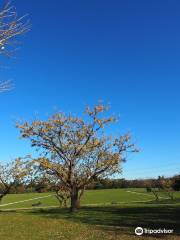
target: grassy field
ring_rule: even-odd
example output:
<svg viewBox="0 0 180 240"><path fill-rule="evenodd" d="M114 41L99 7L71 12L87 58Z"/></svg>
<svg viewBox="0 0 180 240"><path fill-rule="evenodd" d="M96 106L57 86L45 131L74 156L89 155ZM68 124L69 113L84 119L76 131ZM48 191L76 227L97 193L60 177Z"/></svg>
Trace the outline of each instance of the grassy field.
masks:
<svg viewBox="0 0 180 240"><path fill-rule="evenodd" d="M109 239L113 240L118 239L126 240L135 239L157 239L156 236L145 235L144 237L138 237L134 235L134 229L138 226L154 229L161 228L174 229L175 234L171 235L164 235L158 236L158 239L180 239L180 192L175 193L175 198L173 202L169 200L162 194L159 202L155 202L152 193L146 193L144 189L113 189L111 190L98 190L86 191L82 201L82 208L77 212L72 214L66 209L58 208L58 202L52 193L46 193L12 194L5 197L1 203L0 210L0 239L17 240L15 239L38 240L67 240L65 239L74 240L94 240ZM40 208L32 208L32 203L42 202Z"/></svg>

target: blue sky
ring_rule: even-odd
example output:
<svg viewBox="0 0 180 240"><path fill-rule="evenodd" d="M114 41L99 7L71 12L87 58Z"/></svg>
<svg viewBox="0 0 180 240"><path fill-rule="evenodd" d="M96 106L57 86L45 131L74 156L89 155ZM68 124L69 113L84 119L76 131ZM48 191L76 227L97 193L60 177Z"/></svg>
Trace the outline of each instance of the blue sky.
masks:
<svg viewBox="0 0 180 240"><path fill-rule="evenodd" d="M16 119L26 119L31 120L37 115L44 119L56 109L77 114L83 111L85 104L93 105L100 99L111 103L111 112L120 115L120 122L111 131L115 134L130 131L136 143L141 149L140 153L129 157L129 161L124 165L122 177L131 178L138 178L162 175L170 175L180 172L180 142L179 138L180 132L180 55L180 2L173 0L154 0L150 1L138 0L96 0L78 1L68 0L25 1L15 0L15 4L19 14L29 13L32 24L32 30L21 39L22 43L14 59L7 60L1 57L1 66L0 71L1 79L13 79L15 86L14 90L0 95L0 106L1 116L0 121L1 143L0 160L7 161L17 156L22 156L33 151L27 141L19 140L19 131L14 127Z"/></svg>

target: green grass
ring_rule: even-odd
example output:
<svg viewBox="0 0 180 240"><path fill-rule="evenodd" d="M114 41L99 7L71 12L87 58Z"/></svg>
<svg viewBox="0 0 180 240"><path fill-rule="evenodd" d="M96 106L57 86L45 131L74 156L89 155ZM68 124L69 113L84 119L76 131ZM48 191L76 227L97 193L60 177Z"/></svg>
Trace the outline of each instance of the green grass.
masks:
<svg viewBox="0 0 180 240"><path fill-rule="evenodd" d="M154 201L154 197L152 193L148 193L143 189L111 189L109 190L93 190L85 191L85 193L81 201L81 205L96 205L121 204L130 204L135 202ZM42 203L42 207L54 206L58 206L58 202L56 198L53 193L28 193L24 194L10 194L3 198L1 205L4 204L13 203L15 204L4 206L0 206L0 209L24 208L28 208L32 207L32 204L40 201ZM51 196L46 198L36 199L29 201L21 203L14 203L16 202L35 198L48 196L49 195L53 195ZM176 192L174 195L175 197L175 201L178 203L178 201L176 201L180 199L180 192ZM168 201L162 199L168 197L162 193L159 195L161 196L160 203L164 202Z"/></svg>
<svg viewBox="0 0 180 240"><path fill-rule="evenodd" d="M81 204L83 205L106 204L110 204L115 203L113 204L124 203L130 203L136 201L147 201L155 199L151 193L146 193L144 189L131 189L127 190L123 189L112 189L110 190L92 190L86 191L82 199ZM13 208L25 208L32 207L32 204L40 201L43 204L40 206L58 206L58 202L56 198L53 193L28 193L26 194L10 194L3 198L1 204L6 204L21 201L30 199L34 198L43 197L50 195L53 195L50 197L38 199L37 199L21 203L16 203L12 205L3 206L1 207L0 205L0 208L6 209ZM144 193L142 194L136 194L135 192ZM133 192L128 192L131 191Z"/></svg>
<svg viewBox="0 0 180 240"><path fill-rule="evenodd" d="M180 239L180 192L175 193L175 199L173 202L167 199L162 199L156 203L152 193L146 193L144 189L113 189L111 190L98 190L86 191L82 201L82 208L77 212L72 214L66 209L59 208L57 200L54 196L6 206L1 206L0 219L0 239L11 240L67 240L97 240L101 239L108 240L124 240L139 239L138 237L134 235L134 231L135 227L140 226L151 228L174 228L175 234L167 236L158 236L158 239ZM26 194L11 194L5 197L1 203L2 204L25 200L38 197L43 197L54 193L43 193L39 194L31 193ZM32 208L32 203L42 201L42 207L48 208ZM155 236L145 236L140 239L155 240ZM21 208L29 208L29 210L21 210ZM56 206L58 207L52 208L49 206Z"/></svg>
<svg viewBox="0 0 180 240"><path fill-rule="evenodd" d="M4 197L1 203L1 205L6 204L13 203L15 203L14 204L0 207L0 209L19 208L28 208L32 207L33 202L34 203L41 202L42 204L41 206L47 207L50 206L58 206L58 202L55 196L54 197L54 193L28 193L26 194L10 194ZM23 201L25 200L29 200L31 201L16 203L15 202ZM45 198L43 198L31 200L30 199L37 198L39 197L45 197ZM51 196L46 198L47 195L53 195Z"/></svg>
<svg viewBox="0 0 180 240"><path fill-rule="evenodd" d="M129 192L127 191L129 190L119 189L113 189L109 190L99 190L87 191L84 196L82 200L82 204L105 204L115 202L113 203L123 202L127 202L140 201L144 201L148 200L153 199L153 196L150 194L144 192L143 194L137 194ZM134 191L134 189L130 190L128 191Z"/></svg>

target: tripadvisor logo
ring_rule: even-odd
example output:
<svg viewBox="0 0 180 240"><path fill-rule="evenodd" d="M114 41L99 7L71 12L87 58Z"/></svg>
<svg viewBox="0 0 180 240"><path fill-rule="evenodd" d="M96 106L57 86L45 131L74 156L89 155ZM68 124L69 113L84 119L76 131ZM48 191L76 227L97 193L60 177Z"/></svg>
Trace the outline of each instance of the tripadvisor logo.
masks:
<svg viewBox="0 0 180 240"><path fill-rule="evenodd" d="M143 234L143 228L139 227L138 226L135 230L135 234L139 236Z"/></svg>
<svg viewBox="0 0 180 240"><path fill-rule="evenodd" d="M174 230L172 229L164 229L166 228L160 229L150 229L144 228L144 229L141 227L137 227L135 230L135 234L139 236L143 234L172 234Z"/></svg>

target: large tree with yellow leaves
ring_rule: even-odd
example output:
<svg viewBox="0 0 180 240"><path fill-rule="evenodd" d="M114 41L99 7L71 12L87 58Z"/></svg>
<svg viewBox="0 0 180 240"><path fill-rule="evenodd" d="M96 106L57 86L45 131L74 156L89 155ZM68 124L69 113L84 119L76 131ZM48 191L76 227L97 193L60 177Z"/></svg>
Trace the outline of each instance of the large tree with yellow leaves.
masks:
<svg viewBox="0 0 180 240"><path fill-rule="evenodd" d="M117 119L114 117L105 117L108 107L102 104L98 104L91 110L88 106L86 108L84 117L76 117L71 115L67 115L58 112L51 117L46 121L40 121L36 120L30 123L28 122L18 123L17 126L20 130L22 138L30 139L32 146L41 151L41 155L38 159L41 169L46 171L50 176L54 176L62 187L70 194L71 204L71 211L74 211L78 209L80 205L80 200L86 186L97 177L106 177L121 172L121 164L126 160L127 152L137 152L137 150L130 140L131 140L130 135L126 134L117 138L113 138L105 133L105 127L109 124L115 123Z"/></svg>

